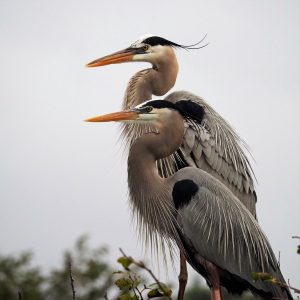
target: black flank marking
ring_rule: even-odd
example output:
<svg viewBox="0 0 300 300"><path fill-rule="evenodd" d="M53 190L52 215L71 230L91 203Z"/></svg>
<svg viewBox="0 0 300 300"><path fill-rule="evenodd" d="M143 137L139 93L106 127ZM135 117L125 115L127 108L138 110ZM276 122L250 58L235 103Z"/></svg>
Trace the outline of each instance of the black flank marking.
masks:
<svg viewBox="0 0 300 300"><path fill-rule="evenodd" d="M197 192L198 191L198 187L192 180L186 179L176 182L173 188L172 194L174 203L177 210L183 207L184 206L188 205L192 198Z"/></svg>
<svg viewBox="0 0 300 300"><path fill-rule="evenodd" d="M156 45L166 46L181 47L181 45L175 43L163 38L156 36L151 36L153 37L149 37L143 40L142 42L151 46L158 46Z"/></svg>

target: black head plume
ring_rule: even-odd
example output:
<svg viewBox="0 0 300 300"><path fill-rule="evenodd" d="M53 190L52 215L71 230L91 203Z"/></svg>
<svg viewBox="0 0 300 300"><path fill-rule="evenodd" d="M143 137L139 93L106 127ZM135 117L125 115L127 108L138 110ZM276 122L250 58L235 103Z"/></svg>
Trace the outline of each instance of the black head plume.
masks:
<svg viewBox="0 0 300 300"><path fill-rule="evenodd" d="M164 46L169 46L177 48L181 48L187 50L200 49L205 47L209 44L207 43L203 45L198 45L200 44L204 41L207 35L206 33L205 36L198 42L194 44L190 45L181 45L163 38L157 36L153 36L145 38L142 42L151 46L155 46L159 45Z"/></svg>

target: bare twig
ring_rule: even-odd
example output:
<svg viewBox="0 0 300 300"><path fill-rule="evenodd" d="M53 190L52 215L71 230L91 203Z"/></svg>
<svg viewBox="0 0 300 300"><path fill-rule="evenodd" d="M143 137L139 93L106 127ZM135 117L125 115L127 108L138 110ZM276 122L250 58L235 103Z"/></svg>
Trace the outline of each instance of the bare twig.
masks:
<svg viewBox="0 0 300 300"><path fill-rule="evenodd" d="M142 293L146 290L149 290L151 288L148 288L144 283L143 288L140 292Z"/></svg>
<svg viewBox="0 0 300 300"><path fill-rule="evenodd" d="M288 279L288 284L287 284L276 279L275 278L275 282L274 283L282 287L286 287L294 291L295 293L300 294L300 289L294 287L293 288L290 284Z"/></svg>
<svg viewBox="0 0 300 300"><path fill-rule="evenodd" d="M139 287L134 288L136 289L140 296L140 299L144 299L143 298L142 294L143 290L141 291L137 288Z"/></svg>
<svg viewBox="0 0 300 300"><path fill-rule="evenodd" d="M134 276L134 279L129 273L129 279L131 280L132 284L132 289L136 297L137 298L138 298L136 294L135 290L139 293L140 297L141 300L143 299L142 295L140 291L137 286L135 287L134 283L135 283L137 279L138 278Z"/></svg>
<svg viewBox="0 0 300 300"><path fill-rule="evenodd" d="M171 300L171 297L164 287L163 287L158 279L154 274L151 269L150 269L146 266L144 262L135 260L131 257L126 255L124 251L120 248L119 249L123 256L130 260L132 263L148 272L153 279L166 297Z"/></svg>
<svg viewBox="0 0 300 300"><path fill-rule="evenodd" d="M295 292L295 293L300 294L300 289L290 286L290 284L283 283L278 281L278 283L277 281L278 285L285 287L287 287Z"/></svg>
<svg viewBox="0 0 300 300"><path fill-rule="evenodd" d="M292 236L293 239L300 239L300 236Z"/></svg>
<svg viewBox="0 0 300 300"><path fill-rule="evenodd" d="M69 263L68 261L69 267L69 275L70 281L72 292L72 299L75 300L76 300L76 293L74 285L74 279L72 273L72 261L70 256L69 258Z"/></svg>
<svg viewBox="0 0 300 300"><path fill-rule="evenodd" d="M22 297L22 294L19 290L18 293L18 299L20 300L24 299Z"/></svg>
<svg viewBox="0 0 300 300"><path fill-rule="evenodd" d="M134 294L136 298L138 298L135 290L137 289L135 288L132 289ZM142 296L141 299L143 299Z"/></svg>

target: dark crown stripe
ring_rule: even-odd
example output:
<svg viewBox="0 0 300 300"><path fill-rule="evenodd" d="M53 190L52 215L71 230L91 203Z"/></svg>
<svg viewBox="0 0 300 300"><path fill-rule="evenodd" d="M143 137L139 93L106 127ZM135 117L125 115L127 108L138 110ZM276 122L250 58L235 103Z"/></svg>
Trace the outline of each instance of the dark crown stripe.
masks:
<svg viewBox="0 0 300 300"><path fill-rule="evenodd" d="M169 108L177 110L176 106L172 102L164 100L152 100L147 102L141 107L151 106L151 107L159 109L164 108Z"/></svg>
<svg viewBox="0 0 300 300"><path fill-rule="evenodd" d="M180 45L163 38L156 36L151 36L153 37L149 37L143 40L142 42L151 46L155 46L159 45L164 46L168 46L181 47Z"/></svg>
<svg viewBox="0 0 300 300"><path fill-rule="evenodd" d="M141 107L151 106L158 109L165 108L173 109L178 111L183 117L189 118L199 123L201 123L203 119L205 112L202 106L199 105L194 102L186 100L177 101L176 103L173 103L169 101L165 100L153 100L146 103Z"/></svg>
<svg viewBox="0 0 300 300"><path fill-rule="evenodd" d="M149 37L143 40L142 43L149 44L147 45L154 46L160 45L163 46L168 46L180 48L188 50L196 49L200 49L205 47L209 44L207 43L203 45L200 45L204 40L206 38L206 34L200 41L194 44L190 45L181 45L168 40L160 37L156 36Z"/></svg>

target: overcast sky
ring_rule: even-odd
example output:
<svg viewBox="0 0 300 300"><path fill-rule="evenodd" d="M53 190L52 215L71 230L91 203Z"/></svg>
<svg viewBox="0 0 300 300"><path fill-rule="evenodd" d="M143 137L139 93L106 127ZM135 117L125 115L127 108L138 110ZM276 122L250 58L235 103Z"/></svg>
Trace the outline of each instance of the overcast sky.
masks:
<svg viewBox="0 0 300 300"><path fill-rule="evenodd" d="M89 233L93 245L108 244L112 251L112 261L118 256L118 246L138 258L144 257L131 222L127 201L126 156L122 154L122 146L117 142L119 131L118 124L91 124L82 122L86 117L119 110L128 80L136 72L147 65L143 63L116 65L87 70L84 65L94 59L124 48L144 33L153 33L181 44L191 44L199 41L206 32L209 46L201 50L191 51L177 50L180 72L174 90L188 90L203 97L223 116L229 121L248 144L255 159L252 163L258 182L257 186L258 200L257 207L259 222L269 238L275 253L281 252L281 268L286 278L290 278L292 283L299 286L300 258L295 254L298 242L290 237L300 233L300 134L300 4L299 0L173 1L82 1L0 0L0 83L0 253L18 253L22 250L33 249L37 263L47 267L59 264L62 250L71 246L80 234Z"/></svg>

